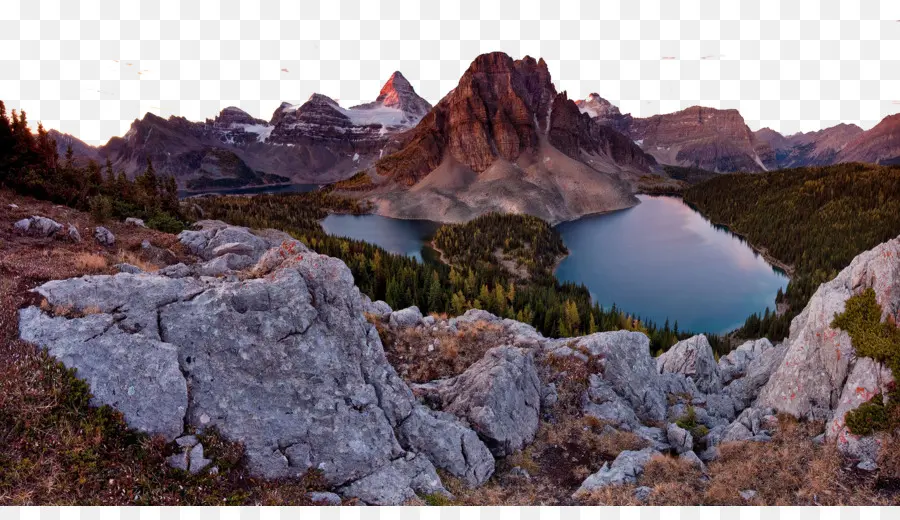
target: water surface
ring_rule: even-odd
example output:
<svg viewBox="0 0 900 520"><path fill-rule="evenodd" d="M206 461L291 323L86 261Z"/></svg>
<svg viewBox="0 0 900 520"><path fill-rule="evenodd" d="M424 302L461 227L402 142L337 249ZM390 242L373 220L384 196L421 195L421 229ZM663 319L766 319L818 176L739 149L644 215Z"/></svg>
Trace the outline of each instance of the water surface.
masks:
<svg viewBox="0 0 900 520"><path fill-rule="evenodd" d="M668 318L673 324L677 320L680 330L724 332L742 325L745 318L755 312L762 312L768 307L774 310L774 299L778 289L786 287L788 280L784 273L769 264L740 238L727 230L713 225L679 198L640 195L641 204L632 208L611 213L586 217L557 226L570 253L558 267L556 274L560 280L586 284L595 301L606 307L615 304L622 309L662 323Z"/></svg>
<svg viewBox="0 0 900 520"><path fill-rule="evenodd" d="M316 184L279 184L277 185L268 185L234 188L221 188L195 191L179 190L178 193L179 198L208 194L230 195L267 194L302 193L313 191L320 187Z"/></svg>
<svg viewBox="0 0 900 520"><path fill-rule="evenodd" d="M423 248L426 257L429 257L427 244L440 224L436 222L425 220L404 220L385 217L378 215L368 214L366 215L330 215L321 222L323 228L328 235L340 236L368 242L381 247L390 252L413 257L423 262Z"/></svg>

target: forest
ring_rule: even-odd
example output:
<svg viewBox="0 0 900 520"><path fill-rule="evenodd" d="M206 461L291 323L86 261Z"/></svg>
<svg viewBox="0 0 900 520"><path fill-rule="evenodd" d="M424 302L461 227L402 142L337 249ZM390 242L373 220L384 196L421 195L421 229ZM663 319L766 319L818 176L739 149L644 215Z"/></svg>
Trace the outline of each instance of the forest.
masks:
<svg viewBox="0 0 900 520"><path fill-rule="evenodd" d="M340 197L328 187L315 192L270 195L197 197L189 200L201 210L204 218L220 219L236 225L259 228L272 227L288 232L318 252L339 258L349 265L359 289L373 299L382 299L395 309L416 305L425 313L446 313L457 316L474 307L534 325L544 336L571 337L595 332L625 329L641 331L650 336L653 352L660 352L692 334L668 322L661 326L614 307L605 309L592 302L588 290L582 285L562 284L551 274L556 258L566 252L557 231L536 217L516 215L487 215L474 223L444 225L435 232L435 245L449 256L451 266L437 261L421 263L410 257L393 254L366 242L327 235L318 222L329 213L365 213L370 209L356 201ZM490 260L499 252L502 257L526 266L531 276L522 279ZM718 350L727 349L717 336L711 335L709 340Z"/></svg>
<svg viewBox="0 0 900 520"><path fill-rule="evenodd" d="M799 168L759 174L740 174L722 175L688 189L684 194L684 200L706 215L712 222L724 225L744 237L752 244L793 267L793 274L786 291L777 297L778 303L787 305L787 311L780 315L770 312L750 316L738 333L745 338L765 336L777 341L787 336L791 320L802 310L820 284L831 279L857 255L900 234L900 167L851 163L822 167Z"/></svg>
<svg viewBox="0 0 900 520"><path fill-rule="evenodd" d="M123 171L115 172L109 159L103 167L91 160L86 166L76 166L71 146L63 158L59 157L56 144L39 122L36 135L29 128L26 113L13 110L10 118L6 112L5 104L0 100L0 186L5 186L19 193L89 212L100 222L112 218L123 219L127 217L142 218L148 226L162 231L176 233L184 229L185 221L181 213L175 177L158 175L149 161L146 170L132 180L128 179Z"/></svg>

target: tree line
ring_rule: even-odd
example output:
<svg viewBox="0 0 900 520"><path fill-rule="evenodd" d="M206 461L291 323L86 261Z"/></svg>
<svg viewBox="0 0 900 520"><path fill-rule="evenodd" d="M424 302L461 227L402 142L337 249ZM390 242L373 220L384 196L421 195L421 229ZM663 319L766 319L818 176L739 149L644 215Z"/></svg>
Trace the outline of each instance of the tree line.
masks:
<svg viewBox="0 0 900 520"><path fill-rule="evenodd" d="M184 228L184 217L181 213L175 177L158 175L149 160L145 171L130 180L122 170L116 172L108 158L103 168L93 159L82 166L77 165L70 145L63 157L59 157L56 142L38 122L36 134L29 129L26 112L13 111L7 116L5 104L0 100L0 185L21 194L91 212L97 220L132 217L144 219L148 226L167 232L178 232Z"/></svg>
<svg viewBox="0 0 900 520"><path fill-rule="evenodd" d="M799 168L759 174L724 174L688 189L683 200L697 208L714 222L725 225L758 247L763 247L774 257L792 266L794 271L786 290L777 296L776 301L787 309L783 314L768 311L748 317L738 335L746 337L768 337L776 341L788 336L790 322L805 306L820 284L832 279L860 253L900 235L900 167L852 163L821 167Z"/></svg>

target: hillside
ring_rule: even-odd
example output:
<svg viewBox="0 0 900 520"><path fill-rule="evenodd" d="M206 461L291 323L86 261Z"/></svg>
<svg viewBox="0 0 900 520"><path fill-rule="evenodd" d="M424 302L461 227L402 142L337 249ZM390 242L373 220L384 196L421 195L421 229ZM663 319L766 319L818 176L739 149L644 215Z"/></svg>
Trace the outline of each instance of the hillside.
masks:
<svg viewBox="0 0 900 520"><path fill-rule="evenodd" d="M690 188L683 193L685 201L695 206L714 223L723 224L775 258L792 266L795 273L782 300L791 307L783 316L772 316L761 324L757 318L749 320L743 332L751 337L761 333L778 340L786 335L789 322L806 304L816 288L850 263L854 256L900 233L900 168L855 164L843 164L825 167L792 169L762 174L720 176Z"/></svg>

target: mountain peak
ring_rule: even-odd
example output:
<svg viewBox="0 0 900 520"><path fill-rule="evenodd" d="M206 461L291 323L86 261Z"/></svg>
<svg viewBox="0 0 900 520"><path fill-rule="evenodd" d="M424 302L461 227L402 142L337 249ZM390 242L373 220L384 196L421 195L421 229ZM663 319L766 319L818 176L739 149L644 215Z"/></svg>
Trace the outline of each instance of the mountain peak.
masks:
<svg viewBox="0 0 900 520"><path fill-rule="evenodd" d="M374 102L358 105L351 108L366 110L384 107L398 109L405 114L404 118L410 123L416 123L432 109L432 105L417 94L412 86L400 71L395 71L383 86L378 96Z"/></svg>

